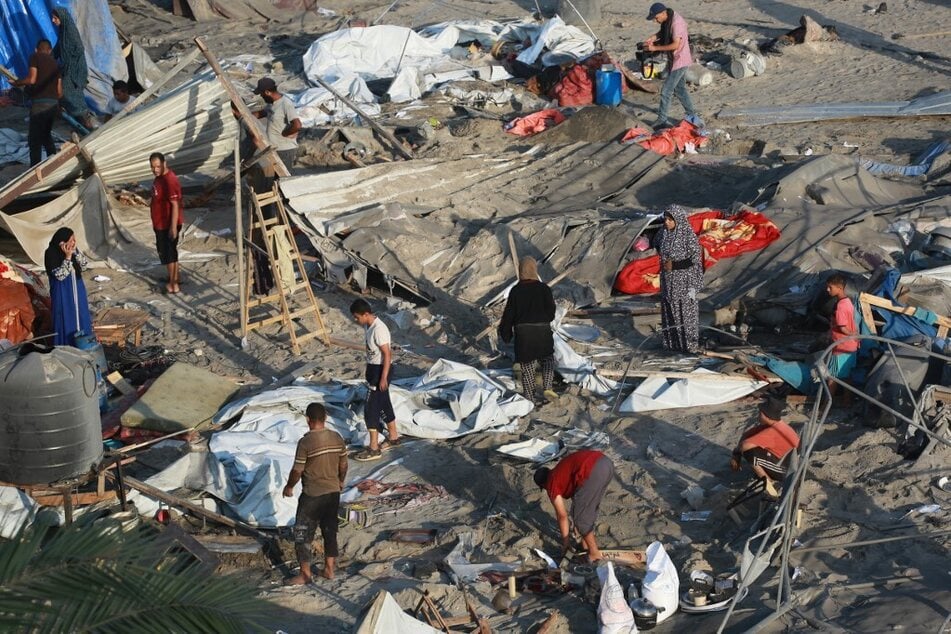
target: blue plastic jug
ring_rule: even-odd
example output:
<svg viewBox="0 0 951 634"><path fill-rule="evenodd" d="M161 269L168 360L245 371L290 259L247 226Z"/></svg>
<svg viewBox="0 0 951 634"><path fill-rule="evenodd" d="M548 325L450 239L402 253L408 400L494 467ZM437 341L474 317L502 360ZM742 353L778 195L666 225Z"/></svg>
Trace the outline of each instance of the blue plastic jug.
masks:
<svg viewBox="0 0 951 634"><path fill-rule="evenodd" d="M605 65L596 72L595 103L599 105L616 106L621 103L622 93L622 89L621 85L622 77L621 72L611 65Z"/></svg>

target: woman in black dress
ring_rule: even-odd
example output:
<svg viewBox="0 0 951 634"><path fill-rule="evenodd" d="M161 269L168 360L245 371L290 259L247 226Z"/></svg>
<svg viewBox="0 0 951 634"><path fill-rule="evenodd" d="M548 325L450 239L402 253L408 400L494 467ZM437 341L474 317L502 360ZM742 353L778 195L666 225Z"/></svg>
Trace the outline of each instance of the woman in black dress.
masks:
<svg viewBox="0 0 951 634"><path fill-rule="evenodd" d="M552 390L554 375L554 344L551 323L555 315L555 305L550 287L538 279L536 260L530 257L523 257L519 265L519 281L510 291L499 328L499 337L507 343L512 341L514 334L515 348L515 360L521 367L521 377L524 396L535 403L539 402L536 396L535 363L541 364L544 401L556 400L558 395Z"/></svg>

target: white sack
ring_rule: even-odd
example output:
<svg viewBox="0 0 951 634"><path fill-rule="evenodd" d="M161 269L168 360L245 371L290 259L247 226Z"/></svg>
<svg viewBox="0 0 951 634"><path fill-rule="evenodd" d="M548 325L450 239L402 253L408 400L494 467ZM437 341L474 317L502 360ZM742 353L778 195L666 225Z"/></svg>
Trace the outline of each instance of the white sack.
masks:
<svg viewBox="0 0 951 634"><path fill-rule="evenodd" d="M633 612L627 602L624 591L615 575L612 561L598 567L597 572L602 587L598 608L599 634L633 634L638 631L635 624Z"/></svg>
<svg viewBox="0 0 951 634"><path fill-rule="evenodd" d="M658 610L657 622L661 623L672 615L678 609L679 601L679 577L676 568L660 542L655 541L649 545L646 551L647 571L643 583L643 597L651 602Z"/></svg>

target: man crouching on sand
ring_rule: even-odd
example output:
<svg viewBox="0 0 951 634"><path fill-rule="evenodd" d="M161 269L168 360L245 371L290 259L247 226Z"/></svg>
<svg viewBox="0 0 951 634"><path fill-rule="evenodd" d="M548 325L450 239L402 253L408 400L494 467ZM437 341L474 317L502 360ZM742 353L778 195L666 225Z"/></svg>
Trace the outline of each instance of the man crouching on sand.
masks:
<svg viewBox="0 0 951 634"><path fill-rule="evenodd" d="M534 472L534 482L547 492L555 510L562 542L562 559L570 552L570 522L565 500L572 499L571 520L586 549L589 563L603 558L596 541L594 531L601 501L608 485L614 476L614 465L608 457L596 450L583 450L565 456L552 470L542 466Z"/></svg>
<svg viewBox="0 0 951 634"><path fill-rule="evenodd" d="M785 478L792 450L798 447L800 443L799 436L788 424L781 420L784 406L783 400L773 397L768 397L759 408L759 424L745 431L733 452L731 460L732 471L739 471L741 467L741 459L745 458L751 465L756 476L764 481L766 493L776 499L779 494L774 482Z"/></svg>
<svg viewBox="0 0 951 634"><path fill-rule="evenodd" d="M294 464L283 492L284 497L293 497L296 484L302 480L304 488L299 500L293 532L296 553L300 566L300 574L285 581L285 585L303 585L312 582L311 562L315 532L319 525L324 545L325 565L320 575L330 580L334 578L336 559L338 555L337 535L340 494L348 470L347 449L341 436L335 431L325 427L326 409L321 403L311 403L306 410L307 423L310 431L303 436L297 446Z"/></svg>

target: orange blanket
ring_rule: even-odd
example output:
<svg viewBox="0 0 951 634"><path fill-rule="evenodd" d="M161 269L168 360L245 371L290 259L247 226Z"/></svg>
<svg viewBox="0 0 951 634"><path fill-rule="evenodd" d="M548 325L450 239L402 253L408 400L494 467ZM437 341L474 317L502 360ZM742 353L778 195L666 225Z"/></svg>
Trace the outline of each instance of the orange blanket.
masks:
<svg viewBox="0 0 951 634"><path fill-rule="evenodd" d="M707 142L708 138L700 134L700 128L687 121L681 121L677 126L665 129L653 134L645 128L632 128L621 138L621 143L636 143L647 149L663 155L668 155L678 151L683 152L689 142L698 148Z"/></svg>
<svg viewBox="0 0 951 634"><path fill-rule="evenodd" d="M692 228L697 235L703 251L704 269L709 268L721 259L733 257L747 252L760 250L780 237L780 230L760 212L743 211L728 219L723 211L712 210L693 214L688 217ZM650 294L660 292L660 256L654 255L629 262L616 277L614 287L618 292L629 294Z"/></svg>
<svg viewBox="0 0 951 634"><path fill-rule="evenodd" d="M504 126L505 132L518 136L531 136L563 122L567 119L559 110L553 109L545 109L513 120Z"/></svg>

